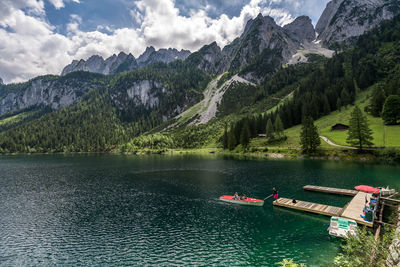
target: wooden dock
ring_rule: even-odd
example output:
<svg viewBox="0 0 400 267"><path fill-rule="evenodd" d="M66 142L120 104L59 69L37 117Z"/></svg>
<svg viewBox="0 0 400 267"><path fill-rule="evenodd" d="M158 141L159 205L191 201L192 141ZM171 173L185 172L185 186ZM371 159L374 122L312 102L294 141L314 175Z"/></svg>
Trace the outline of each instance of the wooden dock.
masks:
<svg viewBox="0 0 400 267"><path fill-rule="evenodd" d="M369 227L373 227L373 222L368 222L366 221L362 218L360 216L363 212L366 197L369 203L372 194L367 193L363 192L358 192L357 194L344 209L341 215L341 217L354 220L359 224L365 225Z"/></svg>
<svg viewBox="0 0 400 267"><path fill-rule="evenodd" d="M278 206L295 209L308 212L325 215L328 216L340 216L340 213L341 215L343 209L339 207L331 206L320 204L303 201L296 200L297 202L296 204L292 203L292 199L283 198L279 198L279 199L273 202L273 205Z"/></svg>
<svg viewBox="0 0 400 267"><path fill-rule="evenodd" d="M334 194L350 196L356 196L358 192L359 191L354 190L344 189L328 187L318 186L311 185L307 185L302 188L305 190L310 191L327 193Z"/></svg>
<svg viewBox="0 0 400 267"><path fill-rule="evenodd" d="M297 200L296 199L297 203L292 203L292 199L284 198L280 198L274 201L272 205L288 208L304 211L317 214L321 214L327 216L336 216L354 220L359 224L364 225L369 227L373 227L373 222L367 222L360 216L363 212L364 207L365 203L365 197L369 202L371 195L367 193L361 192L357 192L354 198L343 208L321 204L303 201Z"/></svg>

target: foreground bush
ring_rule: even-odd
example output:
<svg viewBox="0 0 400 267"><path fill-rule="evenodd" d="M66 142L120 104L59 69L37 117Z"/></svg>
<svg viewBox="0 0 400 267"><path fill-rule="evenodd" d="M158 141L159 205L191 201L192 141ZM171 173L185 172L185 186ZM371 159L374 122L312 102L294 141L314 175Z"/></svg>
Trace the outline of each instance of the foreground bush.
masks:
<svg viewBox="0 0 400 267"><path fill-rule="evenodd" d="M293 259L288 260L284 258L282 262L278 262L277 265L285 267L303 267L307 266L305 265L301 263L302 264L297 264L293 262Z"/></svg>
<svg viewBox="0 0 400 267"><path fill-rule="evenodd" d="M334 262L335 266L346 267L374 266L378 267L382 267L387 266L387 260L389 256L389 247L392 241L394 236L394 232L388 232L383 235L382 239L375 241L374 236L372 232L368 231L364 228L359 228L356 235L348 237L344 242L341 248L342 252L335 258ZM373 248L375 252L372 258L372 252Z"/></svg>
<svg viewBox="0 0 400 267"><path fill-rule="evenodd" d="M399 149L391 148L387 148L387 149L375 151L375 155L380 159L386 163L400 163L400 151Z"/></svg>

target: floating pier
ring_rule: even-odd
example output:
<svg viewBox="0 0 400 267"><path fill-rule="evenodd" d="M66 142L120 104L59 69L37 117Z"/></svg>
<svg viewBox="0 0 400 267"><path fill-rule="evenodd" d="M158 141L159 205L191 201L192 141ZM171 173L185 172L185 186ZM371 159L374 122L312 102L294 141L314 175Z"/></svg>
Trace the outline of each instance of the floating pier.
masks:
<svg viewBox="0 0 400 267"><path fill-rule="evenodd" d="M356 196L358 192L359 191L354 190L344 189L328 187L319 186L311 185L307 185L302 188L305 190L310 191L327 193L334 194L350 196Z"/></svg>
<svg viewBox="0 0 400 267"><path fill-rule="evenodd" d="M365 225L369 227L373 227L373 222L370 222L366 221L362 218L360 216L363 212L364 207L366 203L366 198L369 203L372 194L363 192L358 192L356 196L346 205L342 212L341 217L354 220L359 224Z"/></svg>
<svg viewBox="0 0 400 267"><path fill-rule="evenodd" d="M297 200L296 199L296 203L293 203L292 199L284 198L280 198L274 201L272 205L288 208L294 209L327 216L336 216L345 218L350 219L355 221L359 224L364 225L369 227L373 227L373 222L369 222L364 220L361 216L363 214L363 210L367 200L369 203L372 194L357 191L353 190L341 189L327 187L313 186L308 185L302 188L305 190L320 192L337 194L350 196L354 196L352 200L343 208L321 204Z"/></svg>
<svg viewBox="0 0 400 267"><path fill-rule="evenodd" d="M292 203L292 199L282 198L280 198L272 203L275 204L273 205L289 208L305 211L313 213L320 214L328 216L340 216L340 213L341 215L343 209L339 207L331 206L320 204L309 202L296 200L296 203Z"/></svg>

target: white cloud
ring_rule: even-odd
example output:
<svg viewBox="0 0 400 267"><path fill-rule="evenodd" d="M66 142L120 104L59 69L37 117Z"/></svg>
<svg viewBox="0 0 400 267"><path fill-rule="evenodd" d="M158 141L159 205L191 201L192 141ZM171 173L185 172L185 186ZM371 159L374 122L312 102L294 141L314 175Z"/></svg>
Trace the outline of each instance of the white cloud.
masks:
<svg viewBox="0 0 400 267"><path fill-rule="evenodd" d="M286 24L292 20L291 15L283 10L274 8L270 6L265 7L263 0L252 0L243 7L239 15L231 18L224 14L216 18L212 18L207 15L207 7L191 12L190 17L182 16L172 0L141 0L135 2L137 8L130 13L140 26L139 28L124 28L116 29L101 27L94 31L85 32L80 29L82 19L76 15L71 15L70 21L67 25L67 34L63 35L56 32L55 28L44 18L44 5L42 0L0 0L0 44L0 76L6 82L20 82L39 75L48 74L59 74L64 66L68 64L74 59L86 59L92 55L97 54L106 57L121 51L133 53L136 57L142 53L146 46L152 45L157 48L172 47L179 49L187 49L194 51L206 44L216 41L221 47L229 43L241 34L247 21L260 13L274 17L279 25ZM50 0L56 8L61 8L68 0ZM103 29L107 29L106 33L99 31Z"/></svg>
<svg viewBox="0 0 400 267"><path fill-rule="evenodd" d="M44 13L44 5L43 1L39 0L1 0L0 3L0 22L3 20L8 18L13 11L20 9L27 9L28 14L37 15L43 15Z"/></svg>
<svg viewBox="0 0 400 267"><path fill-rule="evenodd" d="M76 3L80 3L80 0L48 0L56 9L60 9L65 7L65 3L63 2L69 2L71 1Z"/></svg>
<svg viewBox="0 0 400 267"><path fill-rule="evenodd" d="M282 9L277 9L266 7L262 12L262 13L265 17L267 15L272 17L275 19L276 23L282 26L292 22L294 19L291 14L286 11Z"/></svg>
<svg viewBox="0 0 400 267"><path fill-rule="evenodd" d="M262 7L263 0L252 0L246 5L242 9L239 16L230 18L224 14L215 19L208 17L205 10L193 11L190 17L186 17L179 14L179 10L174 5L173 0L140 0L135 3L142 17L142 22L140 31L147 43L159 48L161 47L172 46L181 49L181 48L195 50L206 44L215 40L220 46L224 46L240 35L246 23L250 18L254 18L259 12L276 18L279 24L285 24L292 21L290 14L282 10L269 7ZM205 9L210 9L206 5Z"/></svg>
<svg viewBox="0 0 400 267"><path fill-rule="evenodd" d="M63 0L48 0L56 9L60 9L64 7L65 6Z"/></svg>
<svg viewBox="0 0 400 267"><path fill-rule="evenodd" d="M136 10L132 10L131 9L130 14L137 24L141 24L143 20L143 17L141 13Z"/></svg>
<svg viewBox="0 0 400 267"><path fill-rule="evenodd" d="M321 14L326 5L330 0L268 0L268 6L272 8L284 9L285 11L290 13L293 16L307 15L310 16L314 24L316 24L317 20Z"/></svg>
<svg viewBox="0 0 400 267"><path fill-rule="evenodd" d="M7 25L11 32L0 28L0 40L3 40L0 44L0 75L6 82L16 82L23 81L41 74L55 73L55 70L59 70L66 61L71 59L64 52L70 50L71 42L64 36L59 34L53 33L53 28L43 21L39 19L30 16L26 16L21 10L14 10L6 20L2 20L2 23Z"/></svg>

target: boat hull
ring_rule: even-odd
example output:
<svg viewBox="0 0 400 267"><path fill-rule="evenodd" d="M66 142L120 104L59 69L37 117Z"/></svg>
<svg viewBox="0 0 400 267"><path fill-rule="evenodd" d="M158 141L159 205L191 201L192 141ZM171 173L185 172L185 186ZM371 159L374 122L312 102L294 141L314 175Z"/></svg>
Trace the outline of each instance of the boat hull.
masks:
<svg viewBox="0 0 400 267"><path fill-rule="evenodd" d="M356 221L344 218L333 216L330 221L330 225L328 229L330 236L341 238L346 238L350 236L351 235L356 235L357 225Z"/></svg>
<svg viewBox="0 0 400 267"><path fill-rule="evenodd" d="M235 204L251 206L263 206L265 201L257 199L253 198L246 198L245 200L233 199L233 196L225 196L225 195L218 198L222 201Z"/></svg>
<svg viewBox="0 0 400 267"><path fill-rule="evenodd" d="M379 189L380 189L381 196L385 196L394 194L396 193L395 189L384 188L380 187Z"/></svg>

